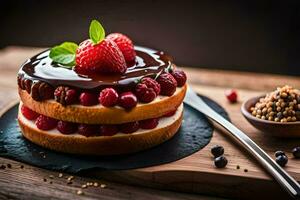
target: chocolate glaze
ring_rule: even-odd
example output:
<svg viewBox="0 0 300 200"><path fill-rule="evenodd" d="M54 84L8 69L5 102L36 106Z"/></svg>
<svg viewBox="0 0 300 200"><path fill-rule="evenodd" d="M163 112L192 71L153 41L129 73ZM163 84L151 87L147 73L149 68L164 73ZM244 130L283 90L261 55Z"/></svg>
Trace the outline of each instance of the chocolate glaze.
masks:
<svg viewBox="0 0 300 200"><path fill-rule="evenodd" d="M84 75L76 73L74 70L65 68L58 64L53 62L48 55L51 50L47 50L27 60L21 67L18 74L19 78L28 79L34 82L41 81L45 82L54 87L62 85L69 86L81 89L92 90L97 90L106 87L124 88L131 87L136 84L137 81L146 76L153 76L169 69L172 65L172 61L171 57L160 51L142 47L135 47L136 53L136 63L128 68L125 74L119 75Z"/></svg>

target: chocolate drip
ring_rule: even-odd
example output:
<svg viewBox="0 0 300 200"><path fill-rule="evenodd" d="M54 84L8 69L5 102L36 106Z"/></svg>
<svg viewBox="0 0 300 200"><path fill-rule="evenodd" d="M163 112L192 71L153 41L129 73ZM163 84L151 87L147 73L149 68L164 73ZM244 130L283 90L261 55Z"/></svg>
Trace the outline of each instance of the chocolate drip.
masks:
<svg viewBox="0 0 300 200"><path fill-rule="evenodd" d="M122 75L84 75L76 73L74 70L65 68L54 62L49 58L49 49L35 56L28 60L22 65L18 75L18 83L21 88L24 89L45 88L50 89L63 85L85 90L98 90L107 87L113 87L122 89L134 86L142 77L149 76L155 76L165 70L170 68L172 64L172 59L167 55L162 52L142 47L135 47L136 53L137 53L136 62L133 66L128 67L126 73ZM47 87L44 85L34 86L40 82L47 83ZM27 84L23 80L29 80ZM31 86L33 81L33 86L29 87L29 82ZM32 95L35 91L31 91Z"/></svg>

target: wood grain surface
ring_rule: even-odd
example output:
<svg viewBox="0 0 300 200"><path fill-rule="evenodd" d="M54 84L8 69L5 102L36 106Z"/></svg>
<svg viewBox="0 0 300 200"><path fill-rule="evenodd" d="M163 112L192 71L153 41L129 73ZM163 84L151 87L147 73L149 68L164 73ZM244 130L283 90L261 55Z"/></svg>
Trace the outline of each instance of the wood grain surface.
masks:
<svg viewBox="0 0 300 200"><path fill-rule="evenodd" d="M284 199L288 198L273 179L235 142L227 136L226 132L216 127L211 143L202 150L186 158L172 163L148 168L123 171L114 171L96 172L81 174L82 178L75 175L74 184L67 185L64 179L57 177L58 173L26 165L23 169L19 168L23 164L0 157L0 164L12 163L13 168L0 171L0 198L25 199L29 197L36 199L46 198L63 199L79 198L126 199L215 199L215 196L230 197L244 199L263 198ZM190 85L198 92L211 98L227 109L233 122L244 131L267 152L273 157L274 152L279 149L286 151L289 158L289 163L285 169L299 181L300 177L300 160L293 159L290 152L293 147L300 145L300 139L284 140L266 136L252 127L242 116L240 112L241 103L248 98L273 90L276 86L288 84L300 89L300 77L294 77L238 72L209 70L185 68L189 78ZM0 51L0 112L2 112L18 100L16 78L16 74L21 63L42 49L34 48L9 47ZM225 149L225 155L229 161L226 169L215 169L209 149L216 144L223 145ZM76 192L84 182L92 181L85 177L104 178L108 187L104 189L96 188L82 189L86 194L78 196ZM223 91L228 88L237 88L239 93L239 102L235 104L228 104ZM214 197L142 188L140 185L156 188L213 195ZM51 184L42 180L47 177L51 174L56 175ZM113 183L108 181L121 182L122 184ZM125 184L138 185L134 187Z"/></svg>

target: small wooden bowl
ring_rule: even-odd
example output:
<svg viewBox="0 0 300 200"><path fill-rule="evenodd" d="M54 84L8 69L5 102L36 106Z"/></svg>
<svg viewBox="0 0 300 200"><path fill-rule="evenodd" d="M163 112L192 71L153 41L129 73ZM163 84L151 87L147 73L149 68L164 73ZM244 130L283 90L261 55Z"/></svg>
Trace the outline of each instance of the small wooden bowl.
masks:
<svg viewBox="0 0 300 200"><path fill-rule="evenodd" d="M294 122L277 122L265 120L260 119L253 116L250 112L250 108L253 107L258 100L265 96L260 96L258 97L250 98L250 99L246 101L242 104L241 111L243 115L247 120L252 125L259 130L263 131L262 132L271 136L279 137L292 138L300 137L300 121Z"/></svg>

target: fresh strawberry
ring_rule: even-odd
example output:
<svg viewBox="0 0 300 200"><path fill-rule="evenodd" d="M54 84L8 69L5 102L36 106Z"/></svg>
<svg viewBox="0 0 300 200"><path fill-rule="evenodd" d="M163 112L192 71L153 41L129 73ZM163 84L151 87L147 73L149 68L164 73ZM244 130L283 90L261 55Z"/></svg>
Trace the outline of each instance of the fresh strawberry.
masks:
<svg viewBox="0 0 300 200"><path fill-rule="evenodd" d="M77 63L76 69L80 72L85 72L88 74L95 73L116 73L123 74L127 68L126 63L124 57L122 53L116 44L112 40L106 39L102 40L99 44L95 44L89 39L82 42L79 46L76 52L76 65Z"/></svg>
<svg viewBox="0 0 300 200"><path fill-rule="evenodd" d="M135 59L135 54L132 43L126 36L121 35L116 37L113 35L105 39L105 31L101 24L96 20L92 20L89 29L89 39L81 42L79 46L77 44L70 42L65 42L60 45L51 48L49 55L53 62L58 63L62 65L66 68L73 69L79 74L84 74L88 75L100 73L111 73L122 74L126 72L127 66L125 60L131 61ZM115 40L119 43L117 44L112 40ZM124 56L126 56L126 60L125 59ZM74 64L76 66L73 68Z"/></svg>
<svg viewBox="0 0 300 200"><path fill-rule="evenodd" d="M126 62L129 64L131 64L135 61L136 53L134 49L133 43L128 37L123 34L119 33L114 33L110 34L105 38L110 39L115 42L123 54Z"/></svg>

